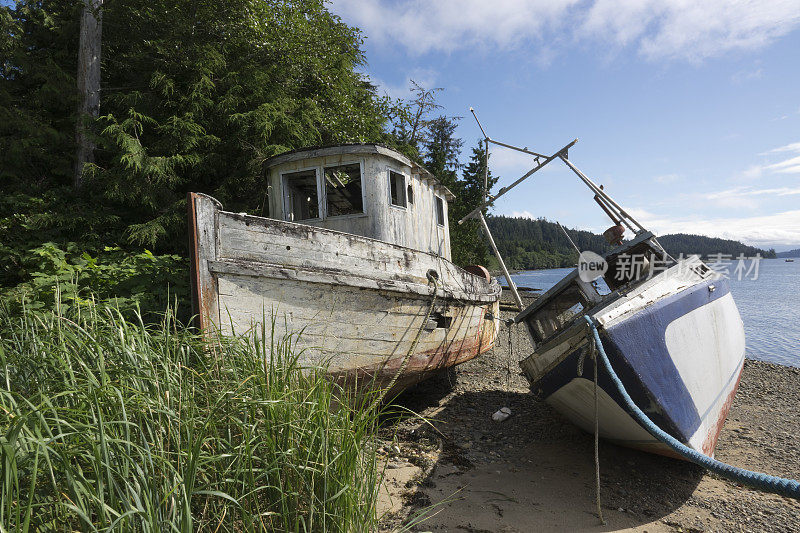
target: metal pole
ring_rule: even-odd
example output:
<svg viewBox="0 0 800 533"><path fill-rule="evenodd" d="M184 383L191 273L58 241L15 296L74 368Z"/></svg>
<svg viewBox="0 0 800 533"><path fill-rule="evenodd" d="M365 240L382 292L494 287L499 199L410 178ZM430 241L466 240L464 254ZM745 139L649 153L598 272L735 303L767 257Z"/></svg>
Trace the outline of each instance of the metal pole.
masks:
<svg viewBox="0 0 800 533"><path fill-rule="evenodd" d="M492 204L498 199L520 183L539 170L579 141L576 139L571 142L539 164L510 185L501 189L499 193L490 200L485 201L479 206L462 218L458 223L462 224L470 218L476 217L484 209Z"/></svg>
<svg viewBox="0 0 800 533"><path fill-rule="evenodd" d="M581 253L579 249L575 244L561 224L557 221L557 223L559 227L562 231L570 243L579 255L580 257L580 253Z"/></svg>
<svg viewBox="0 0 800 533"><path fill-rule="evenodd" d="M482 126L473 108L472 107L468 108L473 115L480 129L484 136L484 138L488 139L488 136Z"/></svg>
<svg viewBox="0 0 800 533"><path fill-rule="evenodd" d="M519 295L515 284L512 280L504 262L497 248L482 212L480 212L479 217L483 229L488 239L492 249L500 264L501 268L508 283L509 287L518 306L519 311L523 311L523 303Z"/></svg>
<svg viewBox="0 0 800 533"><path fill-rule="evenodd" d="M484 178L483 197L483 201L486 201L487 196L489 192L488 189L488 167L489 147L488 138L486 138L484 142L485 144L485 161Z"/></svg>
<svg viewBox="0 0 800 533"><path fill-rule="evenodd" d="M563 155L559 154L559 156L578 177L582 179L593 192L601 197L616 208L623 216L631 221L643 231L647 230L635 219L629 214L607 194L582 173L576 166Z"/></svg>
<svg viewBox="0 0 800 533"><path fill-rule="evenodd" d="M530 151L525 148L521 148L511 145L489 138L487 138L488 142L495 144L514 150L518 151L537 157L543 158L548 157L544 154L540 154L532 151Z"/></svg>

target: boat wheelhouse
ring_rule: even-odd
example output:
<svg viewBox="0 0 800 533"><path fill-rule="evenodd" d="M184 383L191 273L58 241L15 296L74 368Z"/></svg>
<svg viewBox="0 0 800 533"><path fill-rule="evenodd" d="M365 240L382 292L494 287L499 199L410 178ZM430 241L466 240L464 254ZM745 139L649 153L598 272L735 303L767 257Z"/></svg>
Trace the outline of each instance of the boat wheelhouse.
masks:
<svg viewBox="0 0 800 533"><path fill-rule="evenodd" d="M274 157L265 162L269 197L269 217L353 234L433 254L449 260L451 256L448 220L448 202L454 200L454 195L428 171L397 151L375 144L354 144L293 151Z"/></svg>
<svg viewBox="0 0 800 533"><path fill-rule="evenodd" d="M264 320L274 320L277 337L292 337L306 364L326 364L330 373L340 381L382 387L396 392L428 376L483 353L494 345L499 325L500 284L481 267L459 268L451 262L447 204L454 196L426 170L395 150L371 143L304 149L279 155L265 162L268 217L228 212L213 198L196 192L189 195L194 307L202 330L224 334L258 333Z"/></svg>

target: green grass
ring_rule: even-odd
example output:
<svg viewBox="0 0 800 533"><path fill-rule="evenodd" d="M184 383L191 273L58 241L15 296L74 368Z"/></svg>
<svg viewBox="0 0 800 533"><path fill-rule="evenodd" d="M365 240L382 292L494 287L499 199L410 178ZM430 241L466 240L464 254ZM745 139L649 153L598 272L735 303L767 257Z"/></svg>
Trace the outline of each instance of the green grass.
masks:
<svg viewBox="0 0 800 533"><path fill-rule="evenodd" d="M344 392L322 377L325 369L301 370L292 338L272 339L271 331L207 345L167 313L161 324L149 325L106 307L89 306L81 310L28 313L13 316L0 309L0 523L3 531L366 531L375 530L377 520L375 507L380 479L375 450L378 413L367 407L370 398L341 400Z"/></svg>

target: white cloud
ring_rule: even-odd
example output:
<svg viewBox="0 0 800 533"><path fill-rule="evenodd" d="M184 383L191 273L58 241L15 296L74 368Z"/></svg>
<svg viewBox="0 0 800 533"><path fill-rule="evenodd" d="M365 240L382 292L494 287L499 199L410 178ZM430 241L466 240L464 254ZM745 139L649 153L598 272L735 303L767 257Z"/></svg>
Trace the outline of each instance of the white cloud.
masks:
<svg viewBox="0 0 800 533"><path fill-rule="evenodd" d="M673 183L680 179L680 175L672 173L674 174L668 174L657 176L654 179L655 182L664 184Z"/></svg>
<svg viewBox="0 0 800 533"><path fill-rule="evenodd" d="M539 218L528 211L526 210L520 212L516 211L512 211L511 215L509 216L519 218L535 219Z"/></svg>
<svg viewBox="0 0 800 533"><path fill-rule="evenodd" d="M733 50L750 50L760 48L800 26L800 3L796 0L717 0L713 2L690 0L595 0L588 2L577 0L452 0L395 2L390 0L333 0L333 11L365 31L368 38L385 47L404 46L411 54L424 54L432 51L449 53L456 50L477 48L493 50L506 50L537 45L543 52L535 56L542 64L551 61L558 48L577 42L608 44L619 49L629 47L636 49L641 56L651 60L669 58L697 61Z"/></svg>
<svg viewBox="0 0 800 533"><path fill-rule="evenodd" d="M652 213L645 210L636 208L627 210L644 226L658 234L683 233L697 234L728 239L738 240L755 246L768 247L780 244L800 245L800 210L793 210L767 215L736 218L726 217L701 219L696 217L670 218Z"/></svg>
<svg viewBox="0 0 800 533"><path fill-rule="evenodd" d="M758 207L759 203L755 197L760 197L771 196L780 197L796 195L800 195L800 187L781 187L757 189L750 187L736 187L731 189L705 194L701 198L712 202L719 207L730 208L747 208L752 209Z"/></svg>
<svg viewBox="0 0 800 533"><path fill-rule="evenodd" d="M480 0L454 0L391 2L387 0L335 0L332 10L365 31L368 38L385 46L405 46L411 53L422 54L432 51L447 52L476 46L509 49L520 45L538 35L548 27L558 25L567 8L579 0L528 1L520 0L497 0L491 3Z"/></svg>
<svg viewBox="0 0 800 533"><path fill-rule="evenodd" d="M758 165L752 165L745 170L739 173L738 177L748 180L754 180L762 177L766 174L800 174L800 156L794 156L782 161ZM774 154L795 153L800 154L800 142L795 142L757 154L769 158L775 158Z"/></svg>
<svg viewBox="0 0 800 533"><path fill-rule="evenodd" d="M731 76L731 80L735 83L739 84L743 83L747 81L759 79L763 77L763 68L756 68L752 69L739 71L735 73Z"/></svg>
<svg viewBox="0 0 800 533"><path fill-rule="evenodd" d="M742 178L746 180L755 180L759 178L763 175L763 167L759 165L752 165L745 169L744 171L740 172L738 177Z"/></svg>
<svg viewBox="0 0 800 533"><path fill-rule="evenodd" d="M774 153L789 152L793 152L800 153L800 142L795 142L779 147L769 150L758 155L766 155Z"/></svg>
<svg viewBox="0 0 800 533"><path fill-rule="evenodd" d="M800 155L774 164L767 165L765 168L773 171L779 173L800 173Z"/></svg>

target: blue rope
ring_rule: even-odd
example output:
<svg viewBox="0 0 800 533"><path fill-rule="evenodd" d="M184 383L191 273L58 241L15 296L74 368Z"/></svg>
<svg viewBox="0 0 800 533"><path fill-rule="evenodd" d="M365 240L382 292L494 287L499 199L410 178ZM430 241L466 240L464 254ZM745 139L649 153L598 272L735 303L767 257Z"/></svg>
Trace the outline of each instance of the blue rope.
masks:
<svg viewBox="0 0 800 533"><path fill-rule="evenodd" d="M762 473L751 471L723 463L688 447L655 425L639 408L633 401L626 391L623 384L614 371L606 354L595 324L589 316L584 316L592 331L594 340L604 366L612 381L625 402L628 410L638 422L642 426L655 438L669 447L684 458L730 480L764 491L779 494L783 496L800 499L800 482L794 480L777 477Z"/></svg>

